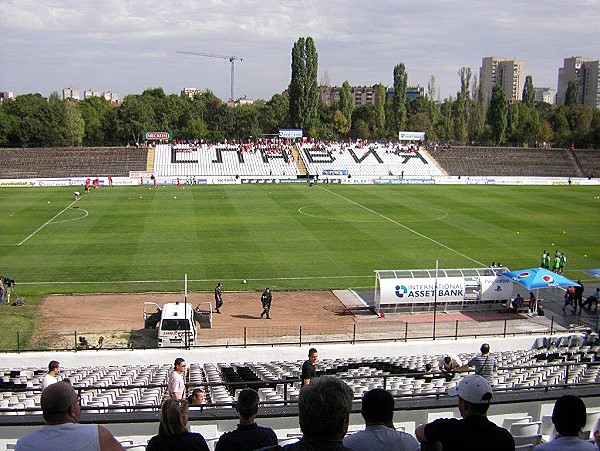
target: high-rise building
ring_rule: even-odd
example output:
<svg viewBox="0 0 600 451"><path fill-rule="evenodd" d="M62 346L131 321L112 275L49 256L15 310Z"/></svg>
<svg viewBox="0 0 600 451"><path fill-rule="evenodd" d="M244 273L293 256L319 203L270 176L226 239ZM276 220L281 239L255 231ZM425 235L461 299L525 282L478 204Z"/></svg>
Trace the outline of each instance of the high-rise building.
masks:
<svg viewBox="0 0 600 451"><path fill-rule="evenodd" d="M557 105L564 105L565 101L567 88L570 81L575 81L580 88L580 96L582 95L583 80L582 77L582 70L583 63L587 60L579 56L564 59L563 67L558 69ZM582 99L580 98L580 103L582 103Z"/></svg>
<svg viewBox="0 0 600 451"><path fill-rule="evenodd" d="M372 86L351 86L350 91L353 101L354 107L359 107L368 104L374 104L377 94L377 85ZM319 92L321 101L328 106L332 105L334 102L339 101L342 88L338 86L319 86Z"/></svg>
<svg viewBox="0 0 600 451"><path fill-rule="evenodd" d="M584 70L583 79L584 84L583 89L583 104L595 107L596 108L600 108L600 61L598 60L586 62L583 67Z"/></svg>
<svg viewBox="0 0 600 451"><path fill-rule="evenodd" d="M480 72L480 82L482 86L486 102L489 103L491 97L493 86L497 84L503 87L508 102L515 102L521 100L524 84L524 65L523 61L505 57L492 57L483 57Z"/></svg>
<svg viewBox="0 0 600 451"><path fill-rule="evenodd" d="M580 104L592 106L600 109L600 60L591 61L579 56L564 59L563 67L558 70L558 81L557 104L562 106L565 102L567 89L570 81L575 81L579 89L579 96L578 103Z"/></svg>
<svg viewBox="0 0 600 451"><path fill-rule="evenodd" d="M106 100L110 102L116 103L120 100L119 99L118 93L117 93L110 91L105 91L107 92L103 92L102 97Z"/></svg>
<svg viewBox="0 0 600 451"><path fill-rule="evenodd" d="M2 101L14 98L13 92L7 91L2 91L4 92L0 92L0 102L2 102Z"/></svg>
<svg viewBox="0 0 600 451"><path fill-rule="evenodd" d="M355 108L369 104L373 104L377 101L378 89L378 85L371 86L350 86L350 92ZM338 86L319 86L320 99L325 105L330 106L335 102L339 101L342 88ZM424 88L419 86L414 87L407 87L406 99L409 101L414 100L415 98L424 96ZM392 98L394 93L394 87L387 87L385 93L387 99Z"/></svg>
<svg viewBox="0 0 600 451"><path fill-rule="evenodd" d="M88 99L94 97L101 97L101 95L100 91L97 91L90 89L84 91L84 99Z"/></svg>
<svg viewBox="0 0 600 451"><path fill-rule="evenodd" d="M183 97L187 97L193 99L195 95L201 93L199 92L201 91L196 88L183 88L180 93L180 96Z"/></svg>
<svg viewBox="0 0 600 451"><path fill-rule="evenodd" d="M63 89L62 94L63 101L64 100L70 99L73 100L79 100L80 98L80 93L79 89L75 88L69 86L69 87Z"/></svg>
<svg viewBox="0 0 600 451"><path fill-rule="evenodd" d="M548 87L534 87L534 91L535 95L534 100L537 102L544 102L553 105L556 103L556 90Z"/></svg>

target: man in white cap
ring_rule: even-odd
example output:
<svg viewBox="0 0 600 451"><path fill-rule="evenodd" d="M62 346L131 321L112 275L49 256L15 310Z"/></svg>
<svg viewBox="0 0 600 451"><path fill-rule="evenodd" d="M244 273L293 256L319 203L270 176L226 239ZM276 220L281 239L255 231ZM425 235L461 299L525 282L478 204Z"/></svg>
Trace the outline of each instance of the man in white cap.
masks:
<svg viewBox="0 0 600 451"><path fill-rule="evenodd" d="M511 451L515 449L514 439L507 430L496 425L487 418L487 413L492 397L492 390L488 381L480 375L469 375L460 380L457 386L449 389L447 394L457 397L457 402L462 418L438 419L430 423L418 426L415 431L416 439L424 445L423 449L434 449L435 443L440 443L444 451L462 450L477 451Z"/></svg>

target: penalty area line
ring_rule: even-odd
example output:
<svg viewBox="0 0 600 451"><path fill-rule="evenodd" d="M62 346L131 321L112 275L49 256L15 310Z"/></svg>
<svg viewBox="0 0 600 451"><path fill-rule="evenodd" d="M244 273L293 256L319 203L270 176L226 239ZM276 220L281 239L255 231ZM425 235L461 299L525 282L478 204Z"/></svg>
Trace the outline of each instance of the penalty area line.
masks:
<svg viewBox="0 0 600 451"><path fill-rule="evenodd" d="M17 243L17 246L20 246L25 243L28 239L32 237L59 216L72 206L72 205L76 203L76 201L74 201L66 207L50 219L29 235L19 243Z"/></svg>

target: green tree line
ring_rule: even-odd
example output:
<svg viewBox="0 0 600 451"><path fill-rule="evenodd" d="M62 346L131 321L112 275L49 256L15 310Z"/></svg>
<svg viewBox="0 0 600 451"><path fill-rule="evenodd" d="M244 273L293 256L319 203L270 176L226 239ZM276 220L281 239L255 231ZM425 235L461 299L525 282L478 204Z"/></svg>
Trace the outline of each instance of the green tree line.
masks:
<svg viewBox="0 0 600 451"><path fill-rule="evenodd" d="M396 139L400 130L426 132L427 140L460 144L475 143L485 145L540 145L546 143L556 146L576 146L582 148L600 148L600 110L579 104L580 95L574 82L568 86L565 105L557 107L534 101L534 87L531 75L526 78L522 101L510 104L500 86L494 86L489 105L485 102L482 89L470 68L463 67L458 72L459 89L455 95L442 100L436 99L435 77L431 76L424 96L410 100L406 98L408 75L405 65L401 62L395 65L392 72L394 93L387 99L385 85L377 84L374 103L355 107L349 82L343 83L338 101L328 106L320 100L317 78L318 56L313 38L298 38L291 51L291 81L286 93L273 95L270 100L258 100L253 103L231 107L207 90L190 97L173 94L167 95L161 87L148 89L140 94L127 95L118 106L100 98L90 98L82 101L60 100L56 94L46 98L39 94L20 95L0 103L0 147L107 146L140 143L143 131L171 131L177 139L200 139L212 142L235 139L243 140L277 134L280 128L303 128L305 136L329 140L356 138L375 140Z"/></svg>

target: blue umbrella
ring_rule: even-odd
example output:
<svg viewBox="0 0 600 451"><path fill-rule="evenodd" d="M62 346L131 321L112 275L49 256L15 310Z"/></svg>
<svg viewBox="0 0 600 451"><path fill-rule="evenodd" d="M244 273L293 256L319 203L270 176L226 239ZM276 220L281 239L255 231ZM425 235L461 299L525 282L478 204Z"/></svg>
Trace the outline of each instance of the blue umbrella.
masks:
<svg viewBox="0 0 600 451"><path fill-rule="evenodd" d="M585 270L584 272L589 274L597 278L600 278L600 268L596 268L598 269L593 269Z"/></svg>
<svg viewBox="0 0 600 451"><path fill-rule="evenodd" d="M502 276L506 277L523 286L529 290L548 288L575 286L580 286L579 284L561 275L542 268L528 268L530 269L525 269L513 271L502 274Z"/></svg>

